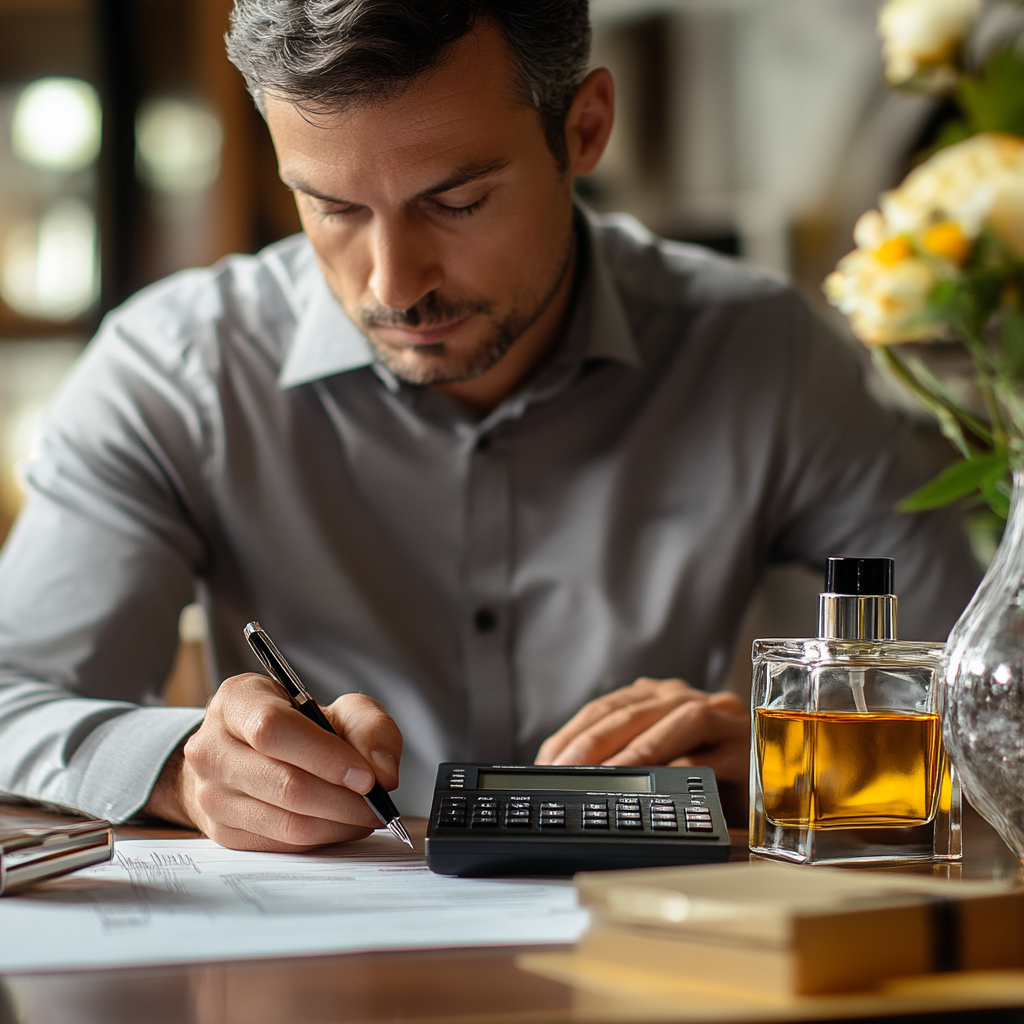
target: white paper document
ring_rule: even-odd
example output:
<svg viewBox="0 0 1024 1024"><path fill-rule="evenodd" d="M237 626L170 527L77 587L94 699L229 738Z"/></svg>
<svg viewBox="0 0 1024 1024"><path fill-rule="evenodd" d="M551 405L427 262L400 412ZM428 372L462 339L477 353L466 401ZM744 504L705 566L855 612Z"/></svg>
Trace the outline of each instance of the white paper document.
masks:
<svg viewBox="0 0 1024 1024"><path fill-rule="evenodd" d="M0 971L39 970L172 963L377 950L485 945L567 943L578 939L587 924L587 912L578 907L570 880L464 879L439 877L384 831L358 843L301 855L247 853L225 849L208 840L141 840L116 842L113 861L42 885L22 895L0 898Z"/></svg>

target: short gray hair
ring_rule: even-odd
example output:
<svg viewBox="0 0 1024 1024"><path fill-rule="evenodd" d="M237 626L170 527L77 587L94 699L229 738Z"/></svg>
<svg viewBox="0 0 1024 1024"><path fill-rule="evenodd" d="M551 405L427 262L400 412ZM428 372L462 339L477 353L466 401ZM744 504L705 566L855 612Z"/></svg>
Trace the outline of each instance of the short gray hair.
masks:
<svg viewBox="0 0 1024 1024"><path fill-rule="evenodd" d="M566 165L565 117L588 68L591 37L587 0L236 0L227 39L229 60L243 73L250 91L261 107L264 94L277 95L318 110L342 109L353 102L398 95L414 78L442 64L454 43L471 31L478 19L488 19L501 30L510 48L524 98L541 116L547 142L561 169Z"/></svg>

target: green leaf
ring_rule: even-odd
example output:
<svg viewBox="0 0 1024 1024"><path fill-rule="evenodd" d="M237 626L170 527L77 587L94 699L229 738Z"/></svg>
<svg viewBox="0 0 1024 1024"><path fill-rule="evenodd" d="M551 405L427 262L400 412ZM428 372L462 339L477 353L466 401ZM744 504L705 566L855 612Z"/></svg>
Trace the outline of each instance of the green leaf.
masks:
<svg viewBox="0 0 1024 1024"><path fill-rule="evenodd" d="M993 511L997 511L984 488L993 487L993 495L1000 494L994 488L995 482L1007 474L1009 463L1009 454L1007 448L1001 448L961 461L951 466L898 504L897 509L902 512L913 512L945 506L980 489Z"/></svg>
<svg viewBox="0 0 1024 1024"><path fill-rule="evenodd" d="M1008 517L1010 506L1010 496L1007 492L1009 489L1005 477L990 483L985 483L980 486L981 493L989 507L997 516L1004 520Z"/></svg>
<svg viewBox="0 0 1024 1024"><path fill-rule="evenodd" d="M1018 53L1015 44L993 54L986 62L979 76L964 76L957 90L958 99L967 116L972 132L1001 131L1024 136L1024 61Z"/></svg>

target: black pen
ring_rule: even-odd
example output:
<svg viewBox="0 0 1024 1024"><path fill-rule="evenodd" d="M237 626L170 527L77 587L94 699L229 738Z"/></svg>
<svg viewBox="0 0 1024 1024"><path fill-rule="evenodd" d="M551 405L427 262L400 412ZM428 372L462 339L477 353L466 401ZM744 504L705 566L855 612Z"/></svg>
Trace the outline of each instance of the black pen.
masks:
<svg viewBox="0 0 1024 1024"><path fill-rule="evenodd" d="M320 707L308 692L294 671L258 622L253 621L245 626L244 634L251 648L272 677L281 685L289 699L297 710L326 731L337 734ZM401 821L399 814L389 795L379 782L375 782L374 787L363 797L384 825L393 835L413 848L413 844Z"/></svg>

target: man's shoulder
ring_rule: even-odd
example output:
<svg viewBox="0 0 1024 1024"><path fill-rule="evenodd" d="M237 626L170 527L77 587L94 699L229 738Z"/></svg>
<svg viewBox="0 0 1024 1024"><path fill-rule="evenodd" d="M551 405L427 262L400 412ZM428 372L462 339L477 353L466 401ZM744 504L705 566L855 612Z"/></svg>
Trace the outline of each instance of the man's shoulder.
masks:
<svg viewBox="0 0 1024 1024"><path fill-rule="evenodd" d="M231 254L209 267L180 271L142 289L110 314L107 322L121 333L140 339L151 338L165 343L175 340L185 343L205 337L237 333L262 339L276 349L278 336L296 324L320 270L306 238L300 234L281 240L252 255Z"/></svg>
<svg viewBox="0 0 1024 1024"><path fill-rule="evenodd" d="M653 233L632 215L618 213L602 215L589 214L588 218L603 259L625 299L683 307L739 304L793 296L792 289L782 277L770 271L755 267L701 246L665 239Z"/></svg>

